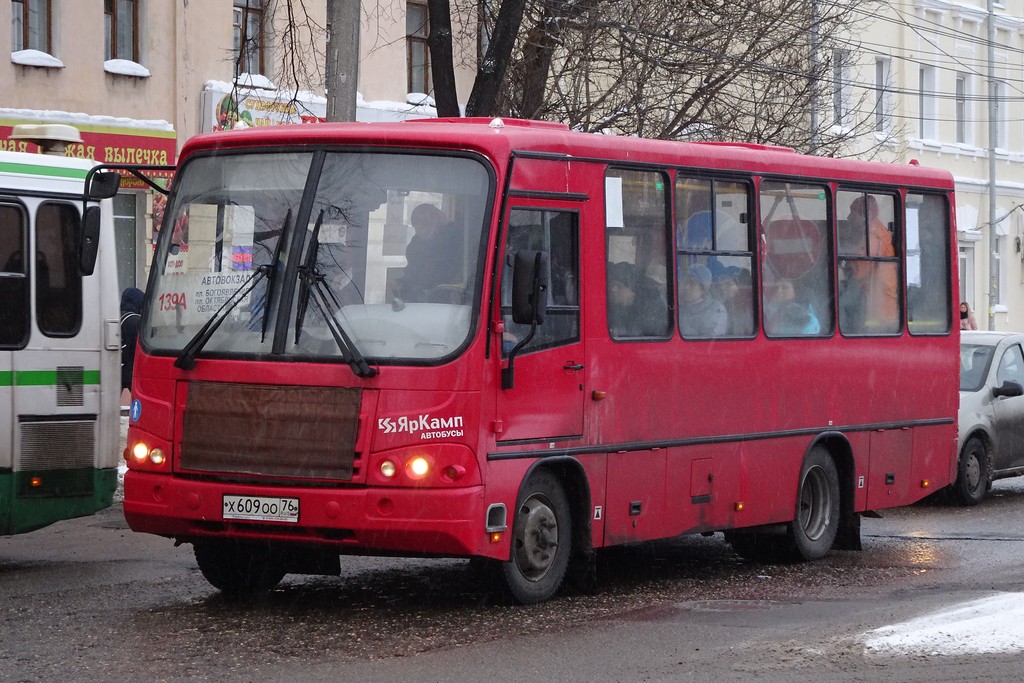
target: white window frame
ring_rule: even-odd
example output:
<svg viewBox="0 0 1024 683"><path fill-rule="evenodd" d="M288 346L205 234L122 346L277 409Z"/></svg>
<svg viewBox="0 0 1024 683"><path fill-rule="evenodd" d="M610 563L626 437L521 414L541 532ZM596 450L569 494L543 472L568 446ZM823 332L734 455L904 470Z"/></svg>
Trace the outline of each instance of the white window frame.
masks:
<svg viewBox="0 0 1024 683"><path fill-rule="evenodd" d="M850 62L852 53L845 49L834 49L832 53L832 109L834 125L844 128L850 127L851 122L851 103L852 87Z"/></svg>
<svg viewBox="0 0 1024 683"><path fill-rule="evenodd" d="M937 139L937 131L936 67L928 65L921 65L919 69L918 96L918 134L921 139Z"/></svg>
<svg viewBox="0 0 1024 683"><path fill-rule="evenodd" d="M954 127L955 141L959 144L974 145L973 126L973 84L969 74L962 72L958 72L955 77L955 106Z"/></svg>
<svg viewBox="0 0 1024 683"><path fill-rule="evenodd" d="M892 117L893 101L891 89L891 60L887 57L875 57L875 130L877 134L888 135L892 129Z"/></svg>

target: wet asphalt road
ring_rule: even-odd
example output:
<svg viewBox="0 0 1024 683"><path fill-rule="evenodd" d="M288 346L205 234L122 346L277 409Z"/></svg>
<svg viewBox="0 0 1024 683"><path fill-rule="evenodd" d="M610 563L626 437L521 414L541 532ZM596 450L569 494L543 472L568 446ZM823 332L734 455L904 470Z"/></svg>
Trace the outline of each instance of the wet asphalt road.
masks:
<svg viewBox="0 0 1024 683"><path fill-rule="evenodd" d="M343 558L342 577L287 577L277 589L256 601L235 604L221 597L200 575L189 547L127 530L119 505L92 518L66 521L27 535L0 539L0 679L7 681L215 680L230 681L484 681L674 681L678 680L869 681L1019 680L1024 677L1024 657L1014 655L877 657L865 655L858 634L950 604L1000 592L1024 591L1024 479L997 483L994 495L977 508L958 508L926 503L863 521L864 552L841 551L813 564L780 566L743 562L718 535L616 549L600 555L598 595L567 595L540 606L520 607L502 604L466 561Z"/></svg>

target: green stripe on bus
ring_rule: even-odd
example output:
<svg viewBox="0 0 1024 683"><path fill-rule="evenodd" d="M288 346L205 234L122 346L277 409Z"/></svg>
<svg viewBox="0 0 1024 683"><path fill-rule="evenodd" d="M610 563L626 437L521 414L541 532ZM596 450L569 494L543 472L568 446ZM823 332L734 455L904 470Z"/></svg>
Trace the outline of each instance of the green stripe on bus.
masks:
<svg viewBox="0 0 1024 683"><path fill-rule="evenodd" d="M15 163L6 163L0 162L0 172L31 175L36 175L84 179L88 173L88 169L46 166L42 165Z"/></svg>
<svg viewBox="0 0 1024 683"><path fill-rule="evenodd" d="M0 371L0 386L45 386L57 384L57 370L37 370L35 371ZM83 375L83 384L96 385L100 384L100 370L84 370Z"/></svg>

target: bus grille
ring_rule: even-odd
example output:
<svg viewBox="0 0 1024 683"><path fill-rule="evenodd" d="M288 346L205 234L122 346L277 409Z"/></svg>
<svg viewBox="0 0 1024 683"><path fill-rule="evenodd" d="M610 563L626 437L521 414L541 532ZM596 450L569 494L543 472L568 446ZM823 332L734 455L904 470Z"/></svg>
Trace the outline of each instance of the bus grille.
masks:
<svg viewBox="0 0 1024 683"><path fill-rule="evenodd" d="M343 388L190 382L185 406L179 465L182 470L308 479L352 480L356 459L355 448L361 400L361 389Z"/></svg>
<svg viewBox="0 0 1024 683"><path fill-rule="evenodd" d="M80 366L57 366L56 378L57 406L83 406L84 369Z"/></svg>
<svg viewBox="0 0 1024 683"><path fill-rule="evenodd" d="M95 452L95 436L96 424L95 420L75 420L45 421L29 416L20 416L19 420L20 434L20 470L36 471L68 470L78 468L90 468L94 466Z"/></svg>

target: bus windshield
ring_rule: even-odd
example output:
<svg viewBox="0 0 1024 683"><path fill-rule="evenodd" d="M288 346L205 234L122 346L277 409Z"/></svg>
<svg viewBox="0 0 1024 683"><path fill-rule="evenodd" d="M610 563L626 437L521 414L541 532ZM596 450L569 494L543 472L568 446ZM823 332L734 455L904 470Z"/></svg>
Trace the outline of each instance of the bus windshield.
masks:
<svg viewBox="0 0 1024 683"><path fill-rule="evenodd" d="M437 361L455 353L469 338L483 265L481 253L494 182L487 166L471 156L302 150L258 153L222 153L194 158L180 169L157 245L143 335L145 346L157 352L228 356L274 355L364 362Z"/></svg>

